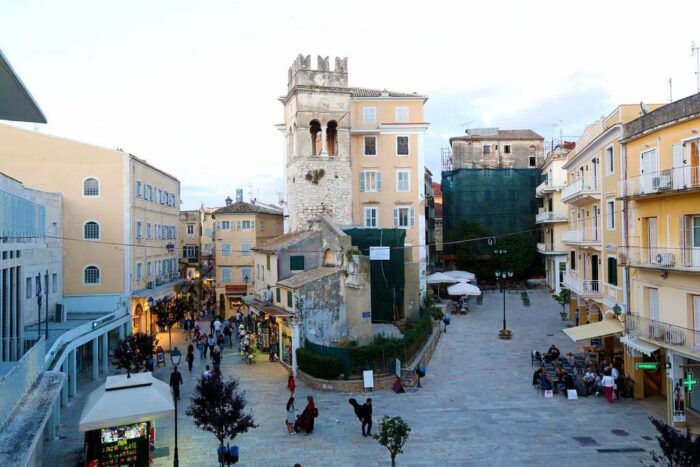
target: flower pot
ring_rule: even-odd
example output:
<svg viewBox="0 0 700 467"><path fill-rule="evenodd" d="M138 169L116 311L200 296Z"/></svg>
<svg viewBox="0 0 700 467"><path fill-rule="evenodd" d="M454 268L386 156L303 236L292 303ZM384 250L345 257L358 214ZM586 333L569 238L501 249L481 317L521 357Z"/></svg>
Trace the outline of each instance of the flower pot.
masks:
<svg viewBox="0 0 700 467"><path fill-rule="evenodd" d="M501 329L503 330L499 330L499 338L502 339L511 339L512 337L512 331L507 329L505 330Z"/></svg>
<svg viewBox="0 0 700 467"><path fill-rule="evenodd" d="M565 312L561 312L560 315L562 319L562 321L566 321L568 317L568 314Z"/></svg>

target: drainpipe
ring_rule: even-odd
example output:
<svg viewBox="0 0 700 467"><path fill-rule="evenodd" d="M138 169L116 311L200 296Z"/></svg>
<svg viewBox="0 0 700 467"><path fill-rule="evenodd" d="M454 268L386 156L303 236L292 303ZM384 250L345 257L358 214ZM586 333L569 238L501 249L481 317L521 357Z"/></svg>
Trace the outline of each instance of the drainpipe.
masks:
<svg viewBox="0 0 700 467"><path fill-rule="evenodd" d="M622 206L621 210L622 214L622 231L621 231L623 247L629 259L629 253L628 249L629 245L628 238L628 217L627 200L626 198L622 200ZM623 296L625 311L626 314L630 314L629 306L630 302L629 271L629 266L625 265L623 268ZM620 159L620 180L627 180L626 152L626 145L621 142ZM624 195L626 193L620 193Z"/></svg>

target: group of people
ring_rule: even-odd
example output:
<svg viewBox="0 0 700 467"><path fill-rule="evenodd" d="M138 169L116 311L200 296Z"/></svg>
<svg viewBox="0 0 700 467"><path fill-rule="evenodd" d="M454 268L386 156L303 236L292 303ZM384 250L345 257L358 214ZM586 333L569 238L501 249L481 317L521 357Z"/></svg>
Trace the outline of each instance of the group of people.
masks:
<svg viewBox="0 0 700 467"><path fill-rule="evenodd" d="M620 376L620 370L612 363L607 363L604 359L599 366L589 365L588 369L583 378L583 380L587 395L595 394L596 396L600 395L601 391L604 392L605 396L609 403L613 403L613 398L619 399L618 382L621 381Z"/></svg>
<svg viewBox="0 0 700 467"><path fill-rule="evenodd" d="M315 418L317 418L319 413L312 396L307 396L307 404L301 414L296 415L296 410L294 404L295 399L293 395L288 400L286 407L287 416L286 419L286 423L288 434L296 434L302 432L308 435L313 433Z"/></svg>

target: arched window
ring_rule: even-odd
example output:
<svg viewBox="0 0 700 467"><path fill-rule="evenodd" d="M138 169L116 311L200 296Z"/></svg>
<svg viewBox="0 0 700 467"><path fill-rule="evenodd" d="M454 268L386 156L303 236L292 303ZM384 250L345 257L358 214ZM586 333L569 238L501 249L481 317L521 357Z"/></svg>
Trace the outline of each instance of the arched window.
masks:
<svg viewBox="0 0 700 467"><path fill-rule="evenodd" d="M84 239L100 239L100 227L98 223L93 221L89 221L84 224Z"/></svg>
<svg viewBox="0 0 700 467"><path fill-rule="evenodd" d="M337 262L337 258L335 252L331 249L327 249L324 251L323 262L323 266L336 266Z"/></svg>
<svg viewBox="0 0 700 467"><path fill-rule="evenodd" d="M316 120L312 120L310 123L311 148L311 155L319 155L321 151L322 147L321 140L321 127L320 123Z"/></svg>
<svg viewBox="0 0 700 467"><path fill-rule="evenodd" d="M337 121L329 121L327 126L326 135L326 140L328 152L329 156L333 156L337 155Z"/></svg>
<svg viewBox="0 0 700 467"><path fill-rule="evenodd" d="M86 178L83 183L83 190L84 196L99 196L99 181L94 178Z"/></svg>
<svg viewBox="0 0 700 467"><path fill-rule="evenodd" d="M83 275L84 275L83 280L84 284L100 284L100 269L96 266L88 266L84 268Z"/></svg>

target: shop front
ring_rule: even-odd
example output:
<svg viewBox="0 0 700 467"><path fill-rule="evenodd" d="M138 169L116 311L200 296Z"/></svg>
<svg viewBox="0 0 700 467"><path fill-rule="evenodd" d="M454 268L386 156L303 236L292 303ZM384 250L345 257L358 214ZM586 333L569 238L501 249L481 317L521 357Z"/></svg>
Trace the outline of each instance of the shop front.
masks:
<svg viewBox="0 0 700 467"><path fill-rule="evenodd" d="M254 329L258 337L258 349L269 354L271 346L279 361L288 367L291 367L292 361L292 338L291 321L292 315L287 311L278 307L255 300L250 306L251 315L253 319Z"/></svg>
<svg viewBox="0 0 700 467"><path fill-rule="evenodd" d="M225 286L225 292L224 299L225 307L224 309L225 317L230 318L234 317L237 312L242 310L245 304L244 303L243 298L247 293L247 285L230 284Z"/></svg>
<svg viewBox="0 0 700 467"><path fill-rule="evenodd" d="M166 298L175 296L181 290L181 285L179 284L169 284L151 289L144 289L133 293L131 299L131 305L132 327L134 333L138 332L155 334L158 330L156 322L158 317L150 311L149 300L156 302Z"/></svg>

